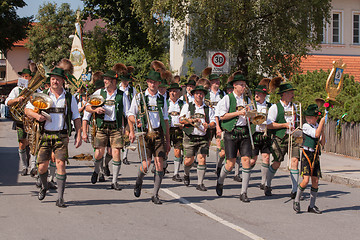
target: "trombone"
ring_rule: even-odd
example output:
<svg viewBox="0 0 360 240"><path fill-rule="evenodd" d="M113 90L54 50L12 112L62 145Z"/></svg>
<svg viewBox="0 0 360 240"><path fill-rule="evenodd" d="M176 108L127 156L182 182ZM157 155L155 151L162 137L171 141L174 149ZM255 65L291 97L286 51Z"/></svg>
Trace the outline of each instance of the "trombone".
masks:
<svg viewBox="0 0 360 240"><path fill-rule="evenodd" d="M135 129L136 131L135 136L137 137L138 141L139 157L142 161L140 162L147 161L147 155L145 143L145 136L150 137L148 138L153 139L156 137L156 133L153 128L151 124L147 107L144 95L141 87L138 83L139 91L135 97L138 108L138 113L139 117L135 116ZM147 119L147 126L148 124L147 133L144 127L142 123L139 130L138 125L138 119L141 123L141 118L145 115ZM143 101L143 113L142 111L140 102ZM147 169L148 169L151 163L150 161L150 164L146 163L147 165Z"/></svg>
<svg viewBox="0 0 360 240"><path fill-rule="evenodd" d="M290 170L291 164L293 141L295 138L295 143L300 144L303 142L302 127L303 123L302 116L302 108L301 103L296 101L297 102L292 102L292 106L291 113L292 118L290 124L289 134L288 149L288 159L287 166L288 170ZM296 128L293 130L291 129Z"/></svg>

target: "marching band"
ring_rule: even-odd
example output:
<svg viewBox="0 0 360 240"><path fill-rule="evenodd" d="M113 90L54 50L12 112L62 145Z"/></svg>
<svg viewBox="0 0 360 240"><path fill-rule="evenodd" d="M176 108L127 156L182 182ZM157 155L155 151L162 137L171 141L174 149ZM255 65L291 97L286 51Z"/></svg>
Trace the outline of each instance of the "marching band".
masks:
<svg viewBox="0 0 360 240"><path fill-rule="evenodd" d="M122 163L128 165L132 162L141 162L133 189L135 197L140 198L144 177L148 172L154 157L154 186L151 199L154 204L163 204L158 195L167 166L168 155L172 146L174 151L172 180L190 187L190 169L196 166L197 176L196 190L207 191L204 181L208 167L207 161L212 139L216 140L216 194L222 197L225 177L235 168L237 181L241 182L240 200L245 203L250 202L247 192L252 171L261 152L261 181L259 186L266 196L272 196L272 180L287 154L289 159L288 164L292 186L290 196L294 200L293 208L296 213L300 212L300 198L310 179L312 180L311 199L308 211L318 214L322 212L315 206L318 187L318 179L321 175L319 159L320 144L324 144L323 130L324 118L318 123L319 110L316 105L311 105L304 113L307 122L302 124L301 106L293 101L296 89L281 77L270 79L264 78L253 91L248 86L249 80L240 70L231 74L224 90L220 90L220 76L211 72L211 68L204 69L201 79L196 75L190 76L184 89L179 85L179 75L175 79L162 62L156 60L151 63L149 71L145 78L146 89L142 89L143 85L133 77L134 67L119 63L106 73L96 72L93 76L94 93L88 96L88 92L81 94L79 104L73 95L65 89L65 84L71 84L71 67L65 59L40 80L49 87L36 96L37 89L30 89L30 93L24 95L20 87L14 87L6 101L6 105L15 112L20 112L21 116L16 122L19 145L19 155L22 165L21 175L27 175L29 166L30 148L36 162L31 167L32 176L38 176L40 189L38 199L43 201L49 188L57 188L58 194L56 206L66 207L64 196L69 136L75 128L75 143L78 148L83 141L87 143L90 134L93 148L94 172L89 176L92 184L106 181L104 176L110 176L109 163L112 159L112 178L111 189L122 190L117 181ZM266 101L269 91L277 91L281 98L278 103L272 104ZM136 148L130 145L136 141L140 159L128 159L128 150ZM28 68L18 74L31 82L33 74ZM299 171L299 161L301 161L301 174L305 179L298 185ZM37 127L26 128L26 121L33 121ZM48 169L55 178L57 186L49 178ZM184 170L184 176L180 175L181 166ZM241 163L241 167L236 163L238 159Z"/></svg>

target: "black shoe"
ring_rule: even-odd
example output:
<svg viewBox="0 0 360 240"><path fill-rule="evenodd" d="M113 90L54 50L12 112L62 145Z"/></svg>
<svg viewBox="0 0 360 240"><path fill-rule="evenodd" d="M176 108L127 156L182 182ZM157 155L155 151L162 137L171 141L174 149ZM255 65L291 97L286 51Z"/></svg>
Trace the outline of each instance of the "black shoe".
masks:
<svg viewBox="0 0 360 240"><path fill-rule="evenodd" d="M216 192L218 196L222 196L223 192L223 184L219 184L218 181L216 187Z"/></svg>
<svg viewBox="0 0 360 240"><path fill-rule="evenodd" d="M151 199L151 201L155 204L162 204L161 200L159 198L157 194L156 196L152 196Z"/></svg>
<svg viewBox="0 0 360 240"><path fill-rule="evenodd" d="M172 179L173 181L178 182L182 182L182 179L179 174L177 174L173 176Z"/></svg>
<svg viewBox="0 0 360 240"><path fill-rule="evenodd" d="M40 179L39 176L38 176L35 184L37 188L41 188L42 184Z"/></svg>
<svg viewBox="0 0 360 240"><path fill-rule="evenodd" d="M221 171L221 166L219 169L219 166L216 170L217 179L218 178L219 178Z"/></svg>
<svg viewBox="0 0 360 240"><path fill-rule="evenodd" d="M264 190L265 186L264 184L260 184L259 187L261 190Z"/></svg>
<svg viewBox="0 0 360 240"><path fill-rule="evenodd" d="M184 175L184 184L185 186L189 186L190 184L190 176Z"/></svg>
<svg viewBox="0 0 360 240"><path fill-rule="evenodd" d="M233 179L235 180L233 181L242 182L242 180L241 176L237 175L236 176L235 175Z"/></svg>
<svg viewBox="0 0 360 240"><path fill-rule="evenodd" d="M300 203L299 202L295 202L294 200L293 204L293 208L296 213L299 213L300 211Z"/></svg>
<svg viewBox="0 0 360 240"><path fill-rule="evenodd" d="M264 192L265 196L272 196L272 188L267 186L264 187Z"/></svg>
<svg viewBox="0 0 360 240"><path fill-rule="evenodd" d="M290 198L293 199L297 198L296 197L297 192L291 192L290 194Z"/></svg>
<svg viewBox="0 0 360 240"><path fill-rule="evenodd" d="M38 198L40 201L44 199L46 195L46 191L48 191L44 188L41 188L38 194Z"/></svg>
<svg viewBox="0 0 360 240"><path fill-rule="evenodd" d="M49 181L48 184L49 189L54 190L58 189L57 188L57 187L54 181Z"/></svg>
<svg viewBox="0 0 360 240"><path fill-rule="evenodd" d="M21 176L25 176L28 175L28 171L27 168L25 168L21 171L20 175L21 173Z"/></svg>
<svg viewBox="0 0 360 240"><path fill-rule="evenodd" d="M130 163L127 158L126 156L123 160L123 163L126 165L130 165Z"/></svg>
<svg viewBox="0 0 360 240"><path fill-rule="evenodd" d="M65 203L64 204L64 199L61 198L61 199L56 200L56 206L57 206L61 208L66 208L67 207Z"/></svg>
<svg viewBox="0 0 360 240"><path fill-rule="evenodd" d="M106 181L103 173L99 173L98 175L100 176L98 178L99 182L105 182Z"/></svg>
<svg viewBox="0 0 360 240"><path fill-rule="evenodd" d="M138 184L137 182L134 188L134 193L135 197L140 197L141 193L142 183Z"/></svg>
<svg viewBox="0 0 360 240"><path fill-rule="evenodd" d="M163 168L163 171L164 175L167 174L171 173L166 169L168 168Z"/></svg>
<svg viewBox="0 0 360 240"><path fill-rule="evenodd" d="M321 212L317 206L314 206L312 209L309 205L308 209L308 213L309 212L317 214L322 214L322 210Z"/></svg>
<svg viewBox="0 0 360 240"><path fill-rule="evenodd" d="M247 198L247 193L244 193L240 195L240 199L242 202L249 203L250 201L248 197Z"/></svg>
<svg viewBox="0 0 360 240"><path fill-rule="evenodd" d="M202 191L207 191L207 188L203 185L205 184L200 184L202 185L197 185L196 188L197 190Z"/></svg>
<svg viewBox="0 0 360 240"><path fill-rule="evenodd" d="M123 189L119 186L119 184L118 183L112 183L111 185L111 189L112 189L119 191Z"/></svg>
<svg viewBox="0 0 360 240"><path fill-rule="evenodd" d="M36 168L32 168L30 172L30 176L35 178L37 174L37 169Z"/></svg>
<svg viewBox="0 0 360 240"><path fill-rule="evenodd" d="M106 165L104 167L104 173L106 176L110 176L110 172L109 167L110 166Z"/></svg>
<svg viewBox="0 0 360 240"><path fill-rule="evenodd" d="M94 171L91 178L91 183L94 184L97 182L98 177L98 173L97 173Z"/></svg>

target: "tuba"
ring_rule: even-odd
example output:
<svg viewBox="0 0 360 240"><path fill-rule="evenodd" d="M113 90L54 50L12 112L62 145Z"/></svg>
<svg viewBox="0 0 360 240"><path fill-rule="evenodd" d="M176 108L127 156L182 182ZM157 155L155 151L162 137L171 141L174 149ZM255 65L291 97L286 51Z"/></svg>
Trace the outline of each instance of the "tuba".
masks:
<svg viewBox="0 0 360 240"><path fill-rule="evenodd" d="M20 94L19 97L21 96L24 97L24 100L15 104L11 106L9 110L11 115L14 120L15 121L20 123L24 121L24 110L25 106L29 100L31 95L35 92L46 79L46 75L49 70L46 66L41 63L37 63L37 71L35 75L31 80L27 88L23 89Z"/></svg>
<svg viewBox="0 0 360 240"><path fill-rule="evenodd" d="M42 128L42 124L34 119L31 119L25 116L24 121L24 126L25 130L28 134L28 137L30 149L30 154L32 155L36 155L39 149L41 137ZM43 111L48 109L52 106L53 102L50 97L46 94L42 93L35 93L30 96L30 101L35 108L34 111L39 113L43 115L48 119L50 115Z"/></svg>

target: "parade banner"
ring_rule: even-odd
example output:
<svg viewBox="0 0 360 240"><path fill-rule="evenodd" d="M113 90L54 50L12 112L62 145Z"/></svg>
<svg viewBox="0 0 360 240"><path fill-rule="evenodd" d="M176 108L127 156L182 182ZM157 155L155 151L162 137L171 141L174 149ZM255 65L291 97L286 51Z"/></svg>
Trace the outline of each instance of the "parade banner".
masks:
<svg viewBox="0 0 360 240"><path fill-rule="evenodd" d="M70 55L70 60L72 63L74 67L74 72L73 74L76 79L76 81L79 81L79 84L76 85L80 85L82 80L81 79L82 74L86 72L87 64L85 56L83 49L82 39L81 28L79 21L79 16L78 19L76 23L75 24L75 33L72 45L72 47Z"/></svg>

